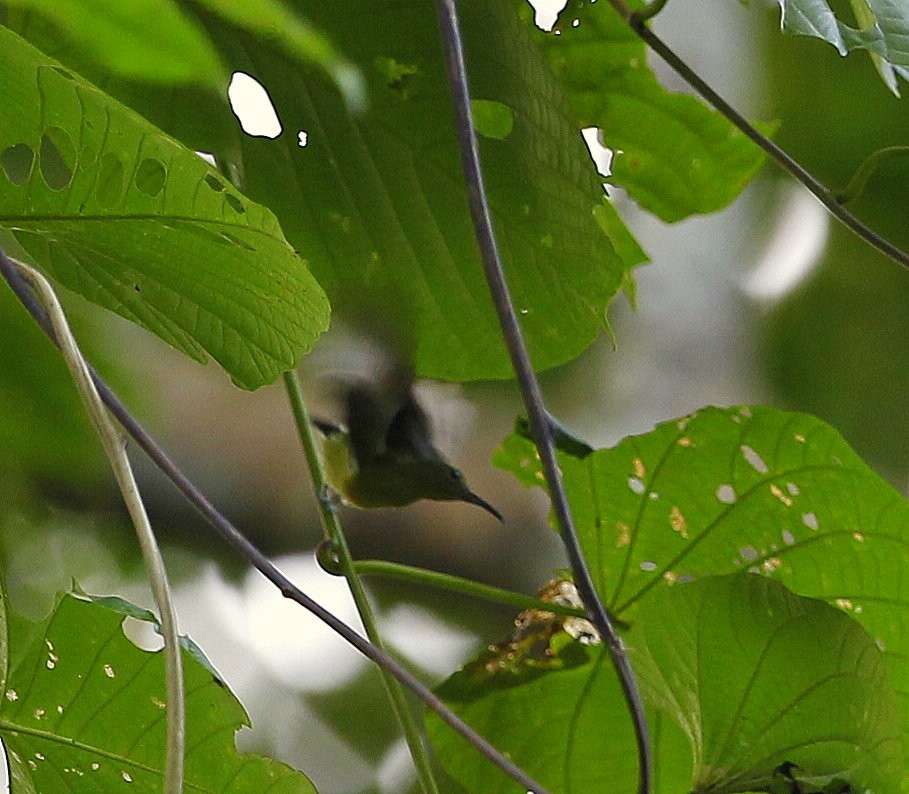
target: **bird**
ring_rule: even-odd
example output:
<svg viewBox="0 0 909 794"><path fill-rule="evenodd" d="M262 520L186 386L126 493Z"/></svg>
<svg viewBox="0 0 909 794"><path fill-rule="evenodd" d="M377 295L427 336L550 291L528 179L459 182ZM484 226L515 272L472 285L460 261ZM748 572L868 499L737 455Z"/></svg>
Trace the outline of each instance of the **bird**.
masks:
<svg viewBox="0 0 909 794"><path fill-rule="evenodd" d="M505 521L499 511L469 488L461 471L444 458L432 441L429 419L416 400L412 378L398 374L391 386L386 383L385 388L366 382L347 384L344 395L346 429L334 423L315 417L311 420L321 434L321 454L328 484L344 503L361 508L394 507L407 505L422 499L465 502L480 507L500 521Z"/></svg>

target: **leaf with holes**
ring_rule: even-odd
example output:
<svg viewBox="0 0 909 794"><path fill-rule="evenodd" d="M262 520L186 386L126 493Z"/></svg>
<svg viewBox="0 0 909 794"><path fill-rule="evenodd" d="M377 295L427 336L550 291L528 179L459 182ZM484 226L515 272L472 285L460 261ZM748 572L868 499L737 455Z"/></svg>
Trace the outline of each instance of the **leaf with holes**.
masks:
<svg viewBox="0 0 909 794"><path fill-rule="evenodd" d="M352 116L332 84L271 40L253 36L193 7L208 26L226 61L257 79L267 89L284 129L275 141L245 136L237 172L244 174L243 190L275 211L289 240L306 256L336 309L356 318L368 312L414 336L419 374L450 379L505 377L511 372L483 275L467 204L434 6L418 0L373 2L367 15L357 0L309 5L307 14L361 70L369 88L369 112ZM559 87L508 3L473 0L459 4L491 205L506 269L535 363L541 368L567 361L587 346L604 327L606 308L644 256L604 199L603 189Z"/></svg>
<svg viewBox="0 0 909 794"><path fill-rule="evenodd" d="M872 638L850 615L822 601L801 597L766 577L739 573L661 589L641 606L629 639L634 667L646 692L686 730L695 762L692 791L718 793L773 790L783 772L816 788L849 783L854 791L897 792L902 771L901 730L898 704L887 679L885 659Z"/></svg>
<svg viewBox="0 0 909 794"><path fill-rule="evenodd" d="M347 57L319 61L303 44L323 39L303 36L299 24L279 24L272 3L252 13L236 0L207 0L182 6L209 29L223 62L258 79L270 93L283 131L275 141L245 136L223 101L227 80L204 96L186 86L173 86L164 101L142 84L113 81L109 89L196 149L212 152L246 193L275 211L289 240L309 261L336 308L357 320L367 312L415 337L419 374L459 379L507 376L511 373L480 266L453 129L452 109L433 7L415 0L373 3L366 15L357 2L306 5L306 17ZM488 3L472 0L460 5L492 207L508 274L537 366L544 368L573 358L605 328L605 309L620 289L633 290L631 269L646 258L608 202L560 88L515 15L510 0ZM367 84L368 113L347 87L352 64ZM75 57L75 65L97 75L100 66ZM79 54L64 48L60 57Z"/></svg>
<svg viewBox="0 0 909 794"><path fill-rule="evenodd" d="M582 127L599 127L604 145L613 151L609 181L625 189L640 205L669 223L695 214L714 212L734 200L763 164L765 155L727 120L695 97L663 90L646 63L646 47L606 1L596 4L573 0L560 15L558 26L552 33L536 33L554 71L565 85L575 114ZM761 130L769 133L772 127L764 125Z"/></svg>
<svg viewBox="0 0 909 794"><path fill-rule="evenodd" d="M831 43L843 57L851 50L868 50L881 77L894 94L899 95L897 76L909 81L909 6L901 0L850 0L859 28L854 28L839 19L827 0L779 0L781 11L781 27L785 33L816 37Z"/></svg>
<svg viewBox="0 0 909 794"><path fill-rule="evenodd" d="M140 650L125 637L121 626L125 615L140 619L148 615L131 607L112 609L66 594L46 620L34 625L16 617L2 621L9 658L4 658L0 733L9 759L13 790L34 791L105 792L110 791L161 792L163 776L165 735L163 654ZM186 790L205 792L259 792L314 794L313 785L300 773L269 759L237 752L233 734L249 721L242 707L218 677L189 651L184 652L187 700Z"/></svg>
<svg viewBox="0 0 909 794"><path fill-rule="evenodd" d="M31 258L65 286L143 326L177 348L201 361L210 353L243 388L257 388L292 367L327 326L328 307L323 294L304 264L283 238L278 222L269 211L247 200L198 157L72 73L62 68L5 28L0 28L0 83L4 84L8 122L0 131L0 227L10 232Z"/></svg>
<svg viewBox="0 0 909 794"><path fill-rule="evenodd" d="M909 636L906 606L909 601L909 503L860 459L836 431L816 418L762 407L725 409L707 408L688 417L658 425L651 433L627 438L614 448L597 450L581 459L560 452L559 462L584 552L599 592L617 615L633 622L636 609L663 588L698 577L750 569L779 580L798 593L819 598L845 609L882 645L894 686L905 704L909 704ZM539 485L539 464L531 443L514 433L495 455L496 464L513 472L525 485Z"/></svg>

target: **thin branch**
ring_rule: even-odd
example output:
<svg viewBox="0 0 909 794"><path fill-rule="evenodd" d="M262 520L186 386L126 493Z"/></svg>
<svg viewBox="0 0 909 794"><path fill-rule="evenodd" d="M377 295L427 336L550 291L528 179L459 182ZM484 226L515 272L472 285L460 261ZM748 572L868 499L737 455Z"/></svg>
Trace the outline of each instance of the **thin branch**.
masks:
<svg viewBox="0 0 909 794"><path fill-rule="evenodd" d="M61 353L106 453L134 527L146 567L153 595L160 617L161 632L164 642L165 678L167 698L164 791L168 794L180 794L183 790L186 729L184 678L176 614L162 557L141 498L126 452L124 440L112 422L101 400L86 362L70 329L62 308L52 287L42 274L30 266L18 263L18 272L30 285L45 308ZM1 252L3 267L17 267Z"/></svg>
<svg viewBox="0 0 909 794"><path fill-rule="evenodd" d="M127 432L146 453L150 459L187 499L222 539L278 589L283 596L301 605L322 621L365 656L391 674L483 755L532 794L549 794L547 790L524 772L450 710L440 699L391 656L375 647L346 624L304 593L280 572L275 565L225 517L221 514L195 484L183 473L136 419L92 367L88 365L89 374L103 402ZM0 250L0 273L29 312L52 341L57 344L48 316L26 285L12 261Z"/></svg>
<svg viewBox="0 0 909 794"><path fill-rule="evenodd" d="M450 592L521 610L533 609L569 617L586 618L588 613L583 609L484 584L457 576L383 560L357 560L352 563L356 571L362 576L371 576L401 580ZM324 565L324 556L318 558L322 567L330 573L340 575L340 570L334 567Z"/></svg>
<svg viewBox="0 0 909 794"><path fill-rule="evenodd" d="M846 187L839 191L835 195L837 201L842 204L853 201L860 196L874 172L887 161L909 156L909 146L902 145L882 148L874 152L865 159L856 170Z"/></svg>
<svg viewBox="0 0 909 794"><path fill-rule="evenodd" d="M909 268L909 254L892 243L858 219L841 204L836 193L821 182L776 144L757 130L698 75L666 44L649 28L644 19L630 8L624 0L607 0L610 4L643 41L654 51L703 98L772 158L775 162L809 190L828 210L831 214L862 239L899 264Z"/></svg>
<svg viewBox="0 0 909 794"><path fill-rule="evenodd" d="M623 644L610 615L597 594L576 533L556 460L551 428L536 377L529 358L501 265L488 205L471 111L465 59L454 0L436 0L450 87L453 96L456 130L472 218L487 280L529 418L531 432L539 454L557 522L579 594L587 610L589 618L604 640L616 669L631 716L638 747L639 773L639 791L644 794L651 790L651 751L643 702Z"/></svg>
<svg viewBox="0 0 909 794"><path fill-rule="evenodd" d="M284 382L300 439L309 468L311 482L319 504L324 534L336 553L341 573L346 579L358 613L370 642L378 649L384 650L384 645L367 595L354 564L340 521L325 496L328 487L321 460L318 454L312 426L297 372L284 372ZM428 750L400 684L386 671L379 667L381 676L387 695L401 727L422 787L425 794L439 794Z"/></svg>

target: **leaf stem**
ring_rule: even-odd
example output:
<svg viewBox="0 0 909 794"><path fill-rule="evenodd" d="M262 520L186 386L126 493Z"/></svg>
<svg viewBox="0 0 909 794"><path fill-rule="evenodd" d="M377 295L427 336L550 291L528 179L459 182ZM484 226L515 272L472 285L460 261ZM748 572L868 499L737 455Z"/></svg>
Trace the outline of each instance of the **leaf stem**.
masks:
<svg viewBox="0 0 909 794"><path fill-rule="evenodd" d="M534 609L571 617L586 618L587 614L584 609L545 600L524 594L484 584L461 577L383 560L358 560L353 563L354 568L361 576L374 576L399 580L427 586L498 604L523 610Z"/></svg>
<svg viewBox="0 0 909 794"><path fill-rule="evenodd" d="M343 575L347 580L356 608L370 642L377 648L385 650L369 600L355 567L338 517L326 498L327 483L321 461L318 454L312 426L297 373L293 370L284 373L283 377L298 433L309 468L311 479L319 505L325 537L331 542ZM428 751L411 708L399 683L386 671L379 667L382 680L407 742L423 791L427 794L439 794Z"/></svg>
<svg viewBox="0 0 909 794"><path fill-rule="evenodd" d="M129 411L113 391L91 366L86 367L103 402L127 432L146 453L150 459L196 509L222 540L273 584L283 596L305 608L366 657L391 674L478 751L532 794L549 794L548 790L528 775L456 715L427 687L388 653L376 647L302 591L291 581L217 509L199 488L185 475L155 440ZM54 344L58 344L47 314L29 290L11 259L0 248L0 273L39 326Z"/></svg>
<svg viewBox="0 0 909 794"><path fill-rule="evenodd" d="M834 195L839 204L844 204L859 197L864 190L870 178L879 167L889 160L909 155L909 146L902 145L882 148L874 152L866 158L856 170L853 176L845 188Z"/></svg>
<svg viewBox="0 0 909 794"><path fill-rule="evenodd" d="M772 158L776 163L810 191L828 210L831 214L863 240L902 266L909 268L909 254L892 243L858 219L838 201L837 195L776 144L756 129L715 91L659 38L624 0L607 0L610 4L639 37L655 52L705 100Z"/></svg>
<svg viewBox="0 0 909 794"><path fill-rule="evenodd" d="M165 794L181 794L183 790L186 728L184 682L180 642L177 627L177 617L170 590L165 566L129 463L123 438L109 417L53 288L41 273L24 263L16 263L18 272L32 288L45 309L60 351L105 451L134 527L146 567L151 589L158 609L164 646L166 689L167 696L164 789ZM12 262L0 251L3 264L13 266Z"/></svg>
<svg viewBox="0 0 909 794"><path fill-rule="evenodd" d="M579 594L587 609L588 617L603 638L617 672L633 723L638 749L639 771L639 793L646 794L651 790L651 751L643 702L624 646L611 617L598 595L581 549L556 460L551 427L536 377L530 361L501 264L488 204L471 110L466 66L456 9L455 0L436 0L454 109L456 130L472 219L487 281L529 418L530 427L550 493L554 512Z"/></svg>

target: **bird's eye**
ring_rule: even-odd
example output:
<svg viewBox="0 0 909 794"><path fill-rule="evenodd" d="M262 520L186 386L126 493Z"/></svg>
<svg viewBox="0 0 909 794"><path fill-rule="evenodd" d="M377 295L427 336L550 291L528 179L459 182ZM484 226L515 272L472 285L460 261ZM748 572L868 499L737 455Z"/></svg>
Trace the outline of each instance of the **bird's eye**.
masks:
<svg viewBox="0 0 909 794"><path fill-rule="evenodd" d="M453 467L450 471L450 475L453 480L461 480L463 476L461 471Z"/></svg>

